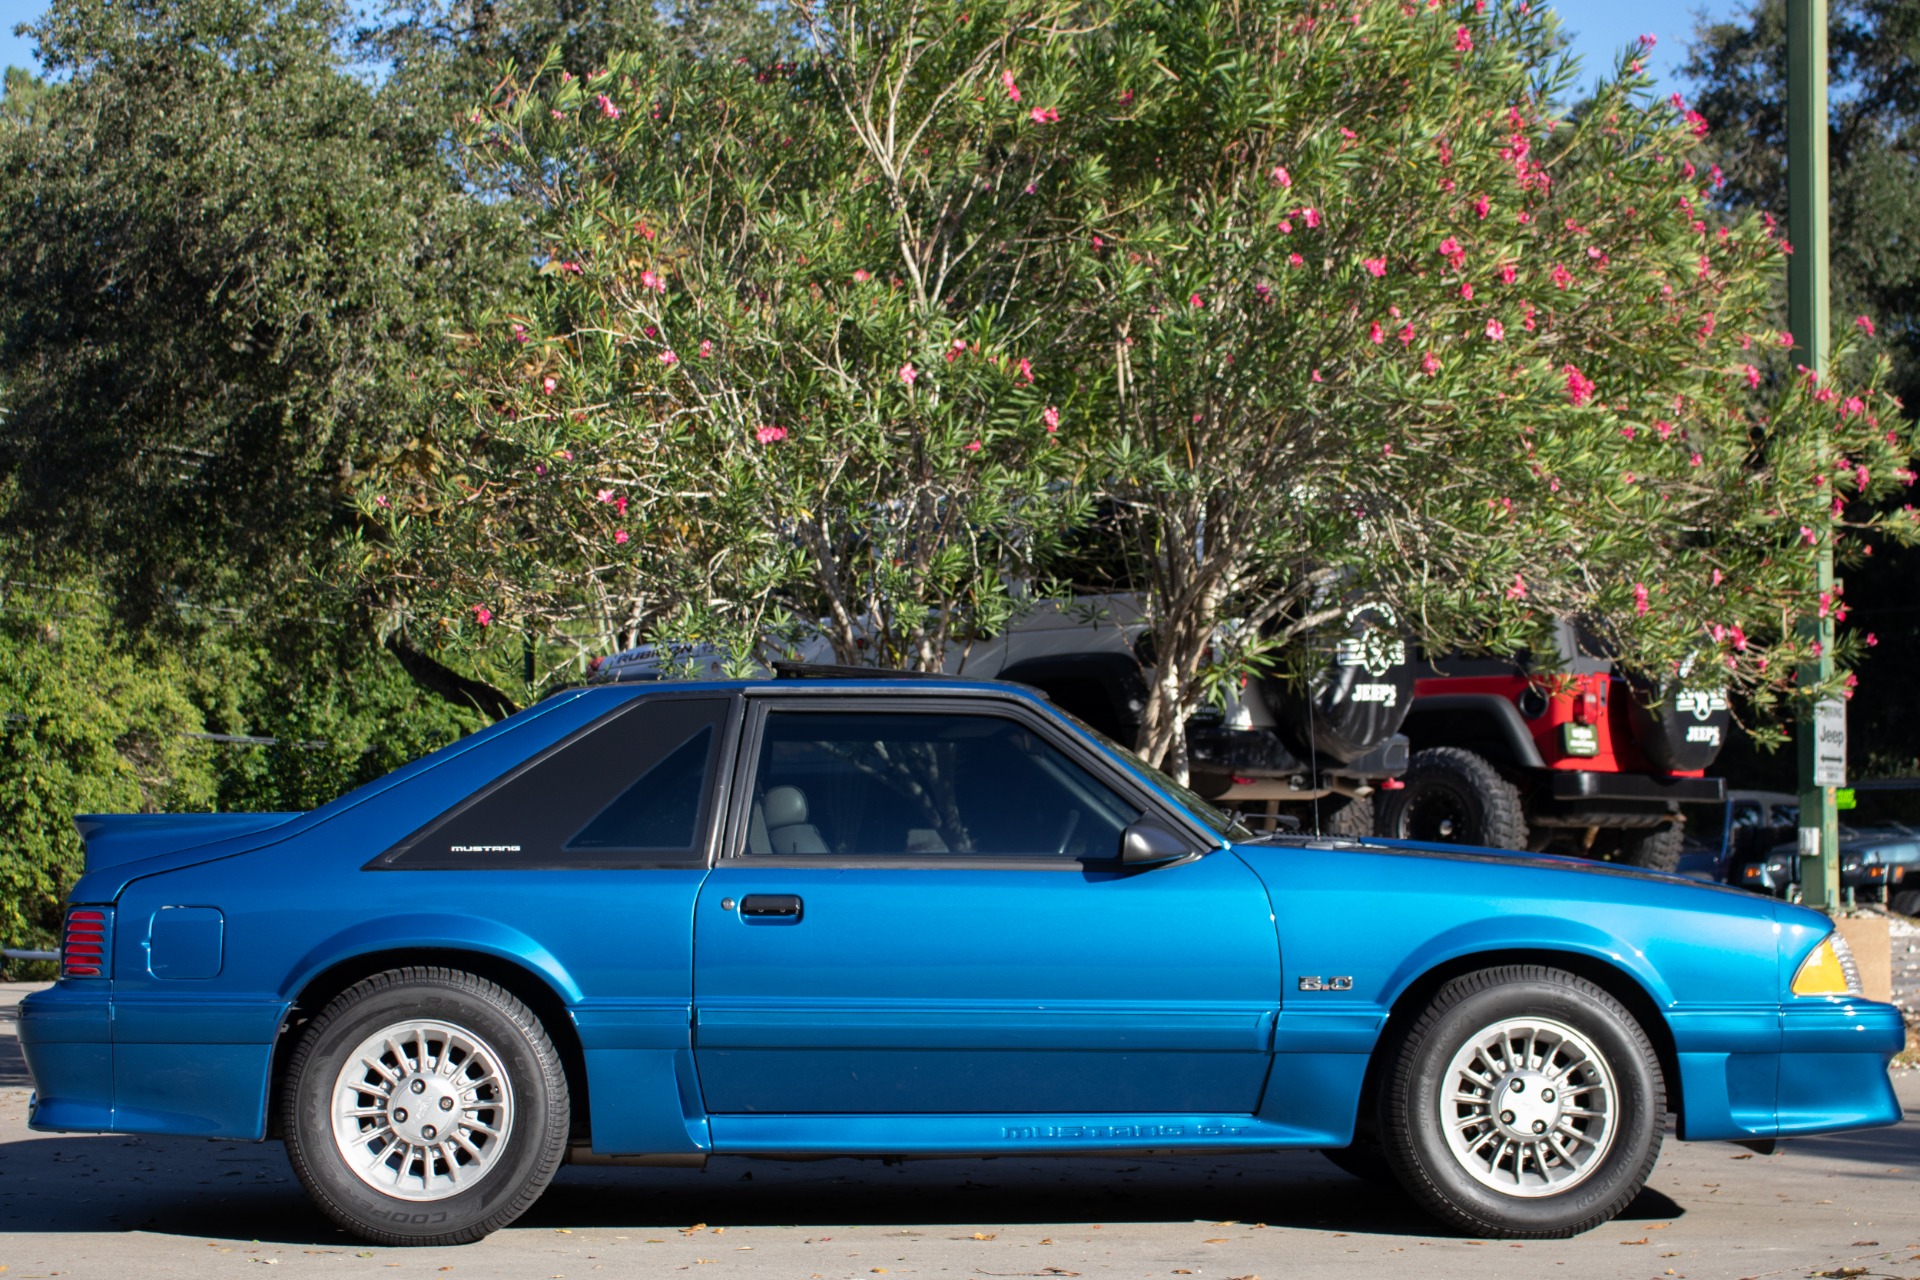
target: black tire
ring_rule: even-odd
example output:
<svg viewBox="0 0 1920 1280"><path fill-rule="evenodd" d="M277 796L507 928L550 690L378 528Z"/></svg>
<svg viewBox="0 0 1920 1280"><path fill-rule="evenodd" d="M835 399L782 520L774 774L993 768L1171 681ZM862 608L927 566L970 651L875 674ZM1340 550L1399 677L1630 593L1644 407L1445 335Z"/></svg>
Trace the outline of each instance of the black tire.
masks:
<svg viewBox="0 0 1920 1280"><path fill-rule="evenodd" d="M537 1017L507 990L466 972L415 966L374 975L339 995L306 1027L288 1063L281 1099L286 1148L297 1176L321 1210L345 1229L373 1243L387 1245L453 1245L475 1241L513 1221L535 1202L562 1162L569 1128L569 1088L558 1054ZM399 1032L400 1050L377 1050L378 1062L351 1076L348 1064L382 1032L418 1026L418 1040ZM348 1138L336 1137L335 1098L341 1093L357 1093L368 1114ZM419 1176L418 1196L388 1193L367 1180L376 1175L396 1188ZM367 1178L348 1164L346 1148L369 1157ZM448 1190L450 1173L475 1179L465 1190ZM422 1100L411 1116L399 1104L413 1095ZM425 1116L453 1117L442 1125L428 1126ZM403 1131L419 1146L389 1136Z"/></svg>
<svg viewBox="0 0 1920 1280"><path fill-rule="evenodd" d="M1920 917L1920 889L1899 892L1892 895L1889 905L1892 911L1904 916L1913 917Z"/></svg>
<svg viewBox="0 0 1920 1280"><path fill-rule="evenodd" d="M1666 1107L1661 1064L1645 1032L1625 1007L1594 983L1549 967L1531 965L1479 970L1448 982L1409 1030L1389 1047L1381 1090L1379 1123L1385 1159L1407 1190L1430 1212L1474 1235L1540 1239L1572 1236L1608 1221L1623 1211L1645 1184L1659 1155ZM1489 1076L1482 1099L1459 1100L1459 1081ZM1542 1159L1537 1133L1561 1138L1565 1156L1549 1150ZM1512 1034L1530 1021L1535 1023L1525 1042ZM1475 1114L1486 1117L1479 1128L1460 1123ZM1531 1157L1516 1145L1516 1138L1533 1144ZM1509 1176L1515 1178L1515 1191L1501 1190ZM1535 1194L1521 1194L1522 1179Z"/></svg>
<svg viewBox="0 0 1920 1280"><path fill-rule="evenodd" d="M1670 873L1678 871L1684 840L1682 828L1677 823L1664 823L1657 827L1603 830L1590 852L1595 856L1617 864Z"/></svg>
<svg viewBox="0 0 1920 1280"><path fill-rule="evenodd" d="M1353 839L1367 839L1375 835L1375 808L1372 796L1343 798L1335 796L1323 798L1318 802L1320 826L1319 833L1325 836Z"/></svg>
<svg viewBox="0 0 1920 1280"><path fill-rule="evenodd" d="M1393 838L1525 850L1529 836L1518 791L1486 758L1458 747L1436 747L1414 752L1400 789L1382 792L1376 803L1376 828L1379 834Z"/></svg>

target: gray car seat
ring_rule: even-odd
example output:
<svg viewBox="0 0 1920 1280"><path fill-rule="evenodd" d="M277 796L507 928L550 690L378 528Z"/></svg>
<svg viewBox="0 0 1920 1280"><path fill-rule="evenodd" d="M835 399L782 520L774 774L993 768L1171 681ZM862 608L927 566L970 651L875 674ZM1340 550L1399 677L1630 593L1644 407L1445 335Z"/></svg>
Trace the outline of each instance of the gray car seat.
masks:
<svg viewBox="0 0 1920 1280"><path fill-rule="evenodd" d="M761 804L768 841L772 852L776 854L824 854L830 852L817 827L809 822L809 807L805 793L795 786L781 785L768 790Z"/></svg>

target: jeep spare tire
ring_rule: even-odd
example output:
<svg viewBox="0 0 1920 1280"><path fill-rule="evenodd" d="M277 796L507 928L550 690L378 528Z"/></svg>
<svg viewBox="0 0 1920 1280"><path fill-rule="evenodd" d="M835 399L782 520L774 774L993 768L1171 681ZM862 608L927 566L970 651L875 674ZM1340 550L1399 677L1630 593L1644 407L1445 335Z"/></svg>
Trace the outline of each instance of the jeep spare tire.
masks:
<svg viewBox="0 0 1920 1280"><path fill-rule="evenodd" d="M1707 680L1690 680L1691 667L1684 669L1651 699L1652 687L1639 680L1629 681L1630 724L1639 749L1654 766L1673 772L1702 770L1712 765L1731 734L1732 720L1726 689Z"/></svg>
<svg viewBox="0 0 1920 1280"><path fill-rule="evenodd" d="M1288 743L1304 760L1313 756L1336 763L1347 763L1382 745L1399 730L1411 706L1416 673L1408 645L1393 610L1382 602L1358 602L1346 609L1340 620L1308 642L1323 653L1302 682L1278 672L1261 677L1261 689Z"/></svg>

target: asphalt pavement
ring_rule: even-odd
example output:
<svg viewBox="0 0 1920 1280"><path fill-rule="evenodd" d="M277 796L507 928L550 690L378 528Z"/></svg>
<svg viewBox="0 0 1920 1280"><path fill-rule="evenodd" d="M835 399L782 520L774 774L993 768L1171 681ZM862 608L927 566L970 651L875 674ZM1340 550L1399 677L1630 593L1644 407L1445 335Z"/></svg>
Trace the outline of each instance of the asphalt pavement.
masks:
<svg viewBox="0 0 1920 1280"><path fill-rule="evenodd" d="M1579 1278L1920 1277L1920 1070L1895 1075L1907 1119L1893 1128L1790 1142L1768 1157L1723 1144L1669 1143L1649 1186L1623 1217L1573 1241L1515 1243L1464 1238L1437 1227L1399 1194L1345 1176L1312 1152L1229 1158L774 1163L718 1158L703 1171L568 1167L520 1224L466 1248L406 1250L368 1247L341 1233L309 1205L277 1143L33 1134L24 1127L28 1088L12 1032L12 1007L29 986L0 986L0 1280L202 1276L256 1280L255 1264L315 1275L414 1276L467 1280L580 1280L597 1275L817 1278L909 1277L1213 1277L1220 1280L1417 1275L1422 1280Z"/></svg>

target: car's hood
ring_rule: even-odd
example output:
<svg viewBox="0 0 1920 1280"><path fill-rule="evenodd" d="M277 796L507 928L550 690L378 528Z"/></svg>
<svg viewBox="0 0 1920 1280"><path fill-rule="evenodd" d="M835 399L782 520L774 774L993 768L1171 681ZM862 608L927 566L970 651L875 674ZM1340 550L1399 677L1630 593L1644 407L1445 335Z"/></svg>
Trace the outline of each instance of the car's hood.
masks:
<svg viewBox="0 0 1920 1280"><path fill-rule="evenodd" d="M1240 849L1282 849L1286 847L1365 850L1377 854L1504 866L1526 866L1572 875L1625 878L1695 890L1729 894L1741 900L1754 900L1754 894L1734 887L1690 877L1583 858L1495 849L1476 846L1425 843L1376 838L1362 840L1282 835L1236 845Z"/></svg>
<svg viewBox="0 0 1920 1280"><path fill-rule="evenodd" d="M300 817L299 813L212 813L204 814L92 814L76 816L75 825L85 843L85 869L90 872L162 854L178 852L266 830Z"/></svg>

